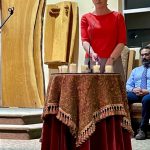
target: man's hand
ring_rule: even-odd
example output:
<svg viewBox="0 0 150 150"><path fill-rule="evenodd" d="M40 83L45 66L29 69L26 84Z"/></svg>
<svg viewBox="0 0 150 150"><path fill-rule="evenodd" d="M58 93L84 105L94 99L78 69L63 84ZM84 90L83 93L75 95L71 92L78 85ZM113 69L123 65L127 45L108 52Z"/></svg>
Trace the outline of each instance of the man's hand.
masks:
<svg viewBox="0 0 150 150"><path fill-rule="evenodd" d="M142 89L139 87L135 88L132 90L137 96L140 96L142 93Z"/></svg>
<svg viewBox="0 0 150 150"><path fill-rule="evenodd" d="M139 96L143 96L149 94L149 91L146 89L142 89L142 95Z"/></svg>
<svg viewBox="0 0 150 150"><path fill-rule="evenodd" d="M135 88L134 87L133 92L138 96L143 96L150 93L149 92L147 89L142 89L139 87Z"/></svg>

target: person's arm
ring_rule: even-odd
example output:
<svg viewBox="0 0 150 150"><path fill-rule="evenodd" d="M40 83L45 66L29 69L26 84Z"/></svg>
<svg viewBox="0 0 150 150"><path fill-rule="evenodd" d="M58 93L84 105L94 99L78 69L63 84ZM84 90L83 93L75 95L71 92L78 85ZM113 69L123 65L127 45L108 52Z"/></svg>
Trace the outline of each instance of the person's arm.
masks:
<svg viewBox="0 0 150 150"><path fill-rule="evenodd" d="M129 77L126 84L126 91L128 92L132 92L135 87L135 82L134 77L135 73L134 69L133 69L130 76Z"/></svg>
<svg viewBox="0 0 150 150"><path fill-rule="evenodd" d="M128 92L132 92L139 96L145 95L143 94L147 91L141 91L143 90L139 87L135 87L135 81L136 83L135 78L135 77L137 73L138 72L134 70L136 69L133 69L129 78L127 81L126 86L126 91Z"/></svg>
<svg viewBox="0 0 150 150"><path fill-rule="evenodd" d="M98 57L97 53L94 52L89 42L85 41L82 42L83 47L87 54L88 53L94 62L95 61L99 58Z"/></svg>
<svg viewBox="0 0 150 150"><path fill-rule="evenodd" d="M86 15L83 15L81 19L81 34L82 44L84 49L87 54L89 54L89 55L92 59L93 61L97 61L95 60L99 57L98 56L94 51L90 44L90 40L91 40L88 33L88 29L89 23L86 17Z"/></svg>
<svg viewBox="0 0 150 150"><path fill-rule="evenodd" d="M125 43L121 43L117 44L117 45L108 59L106 63L106 65L113 65L113 64L117 59L117 58L121 56L121 53L125 45L123 44Z"/></svg>

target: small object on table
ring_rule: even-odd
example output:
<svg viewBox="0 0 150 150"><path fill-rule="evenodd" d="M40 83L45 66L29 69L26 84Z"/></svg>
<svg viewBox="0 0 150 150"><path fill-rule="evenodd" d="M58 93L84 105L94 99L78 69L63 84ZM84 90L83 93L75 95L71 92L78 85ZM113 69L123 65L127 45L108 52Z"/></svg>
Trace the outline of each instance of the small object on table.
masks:
<svg viewBox="0 0 150 150"><path fill-rule="evenodd" d="M61 73L62 73L62 66L58 66L58 72Z"/></svg>
<svg viewBox="0 0 150 150"><path fill-rule="evenodd" d="M72 64L69 65L69 73L76 73L77 71L77 65L72 63Z"/></svg>
<svg viewBox="0 0 150 150"><path fill-rule="evenodd" d="M93 73L100 73L100 64L99 66L97 61L96 63L97 64L93 66Z"/></svg>
<svg viewBox="0 0 150 150"><path fill-rule="evenodd" d="M88 73L89 71L88 65L81 65L81 73Z"/></svg>
<svg viewBox="0 0 150 150"><path fill-rule="evenodd" d="M66 65L62 65L61 68L61 73L68 73L68 66Z"/></svg>
<svg viewBox="0 0 150 150"><path fill-rule="evenodd" d="M114 73L113 68L113 66L111 65L106 65L105 68L105 73Z"/></svg>

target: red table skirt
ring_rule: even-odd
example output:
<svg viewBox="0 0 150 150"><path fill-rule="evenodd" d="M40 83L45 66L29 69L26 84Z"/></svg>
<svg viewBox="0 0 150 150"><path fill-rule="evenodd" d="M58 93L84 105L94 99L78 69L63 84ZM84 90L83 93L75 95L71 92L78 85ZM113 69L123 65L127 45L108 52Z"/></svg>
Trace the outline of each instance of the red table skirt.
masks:
<svg viewBox="0 0 150 150"><path fill-rule="evenodd" d="M57 119L56 119L55 115L49 115L44 122L43 126L42 143L42 150L132 150L131 145L131 136L129 132L121 127L121 116L112 116L102 120L96 124L96 130L89 139L85 142L79 147L77 148L75 145L75 140L71 134L68 127L61 122Z"/></svg>

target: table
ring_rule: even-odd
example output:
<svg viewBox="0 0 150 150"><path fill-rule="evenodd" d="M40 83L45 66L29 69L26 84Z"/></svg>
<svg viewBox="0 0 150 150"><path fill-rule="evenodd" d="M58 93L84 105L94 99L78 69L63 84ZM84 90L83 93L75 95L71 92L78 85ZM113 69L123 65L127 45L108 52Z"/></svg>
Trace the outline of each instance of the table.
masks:
<svg viewBox="0 0 150 150"><path fill-rule="evenodd" d="M43 123L42 144L42 150L101 150L131 150L131 137L132 131L130 119L129 110L124 83L120 75L118 74L52 74L50 78L47 90L47 94L44 108L43 113L44 125Z"/></svg>

